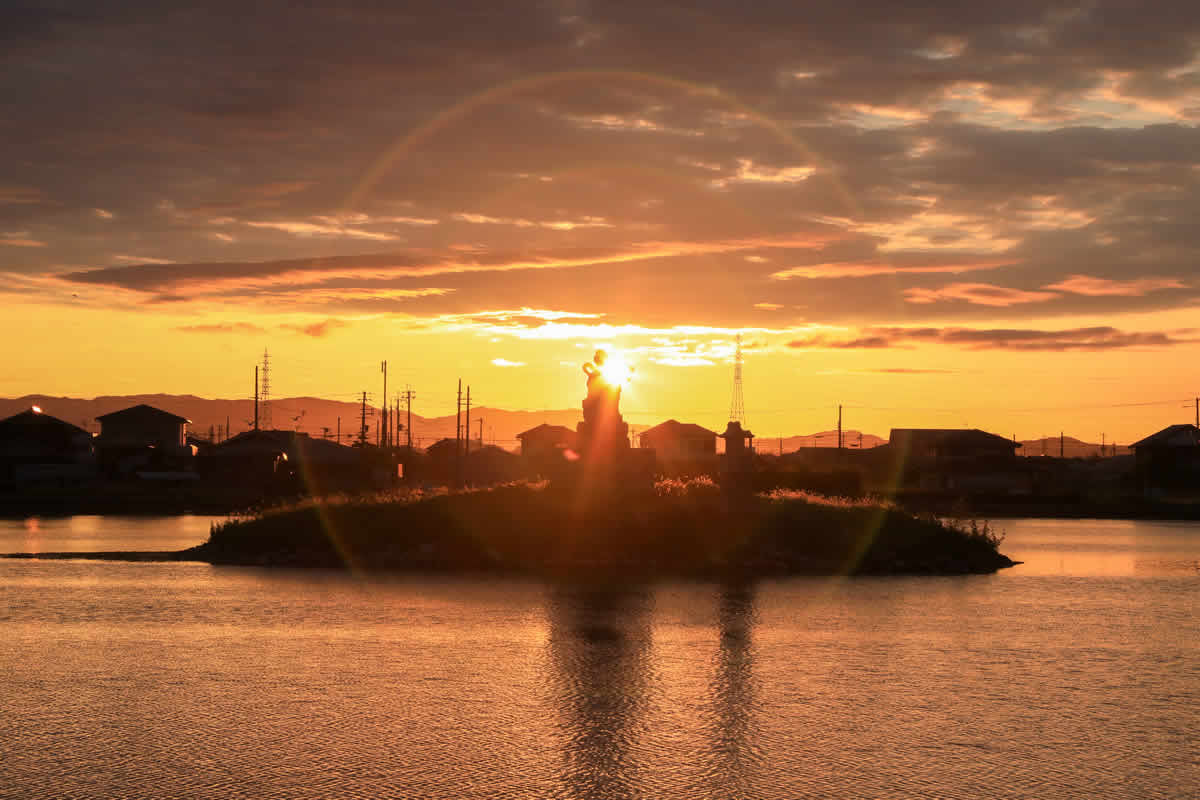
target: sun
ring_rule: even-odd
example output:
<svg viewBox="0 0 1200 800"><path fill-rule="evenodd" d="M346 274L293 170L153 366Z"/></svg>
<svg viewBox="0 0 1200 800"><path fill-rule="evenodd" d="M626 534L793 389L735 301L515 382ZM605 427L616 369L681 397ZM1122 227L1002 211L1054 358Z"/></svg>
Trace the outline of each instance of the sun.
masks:
<svg viewBox="0 0 1200 800"><path fill-rule="evenodd" d="M633 369L620 354L608 353L606 361L600 369L605 381L614 386L619 385L626 388L632 380Z"/></svg>

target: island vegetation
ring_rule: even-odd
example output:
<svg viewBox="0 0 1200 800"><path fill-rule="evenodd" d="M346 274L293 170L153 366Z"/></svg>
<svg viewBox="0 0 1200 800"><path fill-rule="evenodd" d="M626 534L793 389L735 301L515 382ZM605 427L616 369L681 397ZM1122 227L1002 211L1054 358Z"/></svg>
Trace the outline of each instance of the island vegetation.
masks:
<svg viewBox="0 0 1200 800"><path fill-rule="evenodd" d="M830 498L799 492L779 492L733 497L707 479L659 481L649 492L584 494L574 489L526 483L475 491L396 494L314 500L237 515L214 525L208 541L174 556L217 564L440 572L493 572L552 576L604 572L650 576L770 576L800 574L960 574L992 572L1015 563L997 551L1002 537L986 523L916 515L886 503Z"/></svg>

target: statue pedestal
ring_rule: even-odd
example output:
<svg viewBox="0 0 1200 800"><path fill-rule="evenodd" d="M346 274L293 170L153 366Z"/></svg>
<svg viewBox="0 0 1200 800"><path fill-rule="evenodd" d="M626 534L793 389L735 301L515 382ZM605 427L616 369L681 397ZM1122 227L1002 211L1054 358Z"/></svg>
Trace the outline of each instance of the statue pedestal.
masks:
<svg viewBox="0 0 1200 800"><path fill-rule="evenodd" d="M570 471L563 477L579 494L582 502L610 501L614 494L629 490L638 491L648 490L653 486L654 464L652 451L632 450L628 439L628 425L618 415L606 418L586 420L577 425L577 450L580 459L570 464Z"/></svg>

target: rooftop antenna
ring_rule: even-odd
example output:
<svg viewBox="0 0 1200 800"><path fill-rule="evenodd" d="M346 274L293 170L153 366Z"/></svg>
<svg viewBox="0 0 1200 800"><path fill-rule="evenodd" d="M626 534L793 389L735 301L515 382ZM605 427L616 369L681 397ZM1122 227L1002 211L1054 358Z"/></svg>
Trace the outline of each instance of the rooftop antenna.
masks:
<svg viewBox="0 0 1200 800"><path fill-rule="evenodd" d="M736 337L736 347L734 359L734 367L733 390L729 418L730 422L737 422L745 429L745 417L742 379L743 359L742 346L742 336L739 332Z"/></svg>
<svg viewBox="0 0 1200 800"><path fill-rule="evenodd" d="M269 351L264 349L263 361L261 370L259 423L264 430L273 430L270 397L270 364Z"/></svg>

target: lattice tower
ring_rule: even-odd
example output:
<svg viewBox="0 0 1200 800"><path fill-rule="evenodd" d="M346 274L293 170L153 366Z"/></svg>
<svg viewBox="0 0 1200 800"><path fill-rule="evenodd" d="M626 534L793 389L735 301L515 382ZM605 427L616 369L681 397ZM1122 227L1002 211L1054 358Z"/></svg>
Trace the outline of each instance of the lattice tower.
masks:
<svg viewBox="0 0 1200 800"><path fill-rule="evenodd" d="M273 430L270 397L270 359L268 350L264 349L260 386L260 427L265 430Z"/></svg>
<svg viewBox="0 0 1200 800"><path fill-rule="evenodd" d="M742 376L743 366L742 337L740 333L736 336L736 348L734 360L734 368L733 387L730 414L730 421L737 421L744 429L746 426L744 406Z"/></svg>

